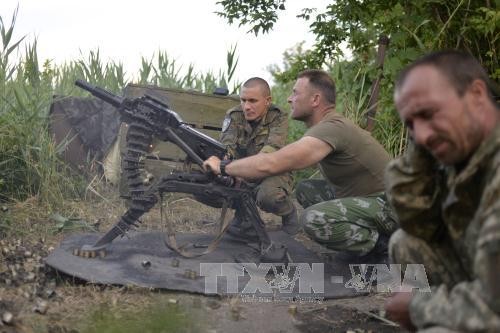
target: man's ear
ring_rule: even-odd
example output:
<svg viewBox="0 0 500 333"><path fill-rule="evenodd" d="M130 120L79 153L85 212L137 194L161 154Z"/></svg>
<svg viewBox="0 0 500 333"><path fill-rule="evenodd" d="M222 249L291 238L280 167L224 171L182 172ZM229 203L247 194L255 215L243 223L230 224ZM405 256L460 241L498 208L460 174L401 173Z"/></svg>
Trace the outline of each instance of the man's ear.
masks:
<svg viewBox="0 0 500 333"><path fill-rule="evenodd" d="M471 94L474 99L478 102L482 101L487 100L489 99L488 88L486 84L483 80L476 79L469 86L468 85L467 92Z"/></svg>
<svg viewBox="0 0 500 333"><path fill-rule="evenodd" d="M268 96L267 98L266 96L266 102L267 106L270 106L272 102L272 96Z"/></svg>
<svg viewBox="0 0 500 333"><path fill-rule="evenodd" d="M313 95L312 102L313 106L318 106L320 104L321 100L321 95L318 93L317 93Z"/></svg>

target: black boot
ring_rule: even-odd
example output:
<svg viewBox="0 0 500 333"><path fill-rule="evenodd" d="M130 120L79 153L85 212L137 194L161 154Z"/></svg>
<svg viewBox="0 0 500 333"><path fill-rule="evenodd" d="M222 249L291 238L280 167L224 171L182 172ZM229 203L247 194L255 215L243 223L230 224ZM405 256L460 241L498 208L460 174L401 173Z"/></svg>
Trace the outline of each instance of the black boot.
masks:
<svg viewBox="0 0 500 333"><path fill-rule="evenodd" d="M236 216L235 216L226 231L228 235L237 240L248 242L258 242L259 238L256 231L251 222L252 221L247 221Z"/></svg>
<svg viewBox="0 0 500 333"><path fill-rule="evenodd" d="M363 264L384 264L388 263L388 244L390 236L385 235L380 233L376 243L373 249L365 255L361 255L345 251L337 253L335 257L339 260L344 262L348 262L354 264L360 263Z"/></svg>
<svg viewBox="0 0 500 333"><path fill-rule="evenodd" d="M390 237L390 236L380 233L377 241L374 247L369 253L369 254L373 254L383 256L387 256L388 254L388 245Z"/></svg>

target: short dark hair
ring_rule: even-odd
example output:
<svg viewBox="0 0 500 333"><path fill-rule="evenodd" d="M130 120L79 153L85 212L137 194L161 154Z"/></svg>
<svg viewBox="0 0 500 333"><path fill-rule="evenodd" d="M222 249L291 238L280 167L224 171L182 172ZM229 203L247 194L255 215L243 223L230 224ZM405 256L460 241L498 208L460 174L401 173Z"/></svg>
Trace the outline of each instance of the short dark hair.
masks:
<svg viewBox="0 0 500 333"><path fill-rule="evenodd" d="M310 84L321 91L323 95L327 102L334 104L336 103L336 89L335 84L333 80L328 73L322 70L314 69L311 69L302 71L298 74L297 78L308 78Z"/></svg>
<svg viewBox="0 0 500 333"><path fill-rule="evenodd" d="M252 77L244 82L242 86L248 88L259 86L262 90L262 92L268 96L272 95L271 94L271 90L269 85L266 80L263 79L259 77Z"/></svg>
<svg viewBox="0 0 500 333"><path fill-rule="evenodd" d="M495 102L494 95L495 95L493 86L486 72L479 62L471 55L467 53L455 50L444 50L427 54L413 62L401 71L396 82L396 90L401 88L410 72L416 68L422 66L431 66L435 68L447 78L450 83L454 88L459 96L463 96L471 83L477 79L483 81L487 86L490 99Z"/></svg>

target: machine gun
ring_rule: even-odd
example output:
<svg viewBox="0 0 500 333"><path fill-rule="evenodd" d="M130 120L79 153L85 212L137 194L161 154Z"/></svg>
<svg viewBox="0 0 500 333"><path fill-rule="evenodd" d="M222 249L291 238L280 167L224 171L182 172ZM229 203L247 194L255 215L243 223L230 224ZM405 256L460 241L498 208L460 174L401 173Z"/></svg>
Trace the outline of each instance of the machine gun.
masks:
<svg viewBox="0 0 500 333"><path fill-rule="evenodd" d="M196 130L184 123L178 114L161 101L153 97L148 95L132 100L117 96L99 87L93 86L81 80L76 80L75 85L90 92L94 96L116 107L120 114L122 121L130 125L135 124L139 125L144 131L144 135L136 139L141 139L145 140L147 135L153 135L159 139L165 141L170 141L178 146L197 164L201 166L204 160L211 156L217 156L222 159L227 152L225 146L208 136Z"/></svg>
<svg viewBox="0 0 500 333"><path fill-rule="evenodd" d="M129 208L116 224L93 245L85 245L79 249L75 249L74 254L85 257L104 256L106 247L118 236L124 236L131 227L137 227L141 216L152 208L164 192L176 192L203 195L213 198L220 198L222 205L219 233L205 251L198 253L191 253L177 246L172 226L167 224L166 246L186 257L192 257L207 253L213 250L229 225L226 218L227 208L235 209L237 217L252 222L258 236L260 245L260 261L271 262L287 262L287 249L274 244L269 237L258 211L252 191L252 186L245 182L237 182L231 177L217 177L200 172L177 172L155 179L145 168L145 158L154 137L164 141L169 141L176 145L186 153L188 158L201 167L204 160L211 156L216 156L222 159L227 153L224 145L184 123L178 114L170 109L168 105L149 95L134 99L128 99L117 96L103 89L89 84L78 79L75 84L89 92L96 97L117 107L122 121L128 124L126 140L126 149L122 162L122 169L130 189L131 203Z"/></svg>

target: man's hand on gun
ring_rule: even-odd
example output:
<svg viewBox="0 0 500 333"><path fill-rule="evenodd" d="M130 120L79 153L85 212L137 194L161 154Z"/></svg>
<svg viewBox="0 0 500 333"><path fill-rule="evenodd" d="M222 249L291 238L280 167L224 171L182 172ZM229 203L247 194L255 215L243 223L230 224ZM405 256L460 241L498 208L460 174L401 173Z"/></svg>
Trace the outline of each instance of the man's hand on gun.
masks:
<svg viewBox="0 0 500 333"><path fill-rule="evenodd" d="M212 156L203 162L203 167L205 172L214 174L216 176L222 176L221 165L222 160L215 156ZM231 187L240 188L244 182L245 181L241 178L239 177L227 176L227 174L225 178L227 178L231 179ZM227 160L226 158L223 160Z"/></svg>
<svg viewBox="0 0 500 333"><path fill-rule="evenodd" d="M203 162L203 167L206 172L211 172L216 175L221 175L220 165L221 161L218 157L214 156L212 156Z"/></svg>

